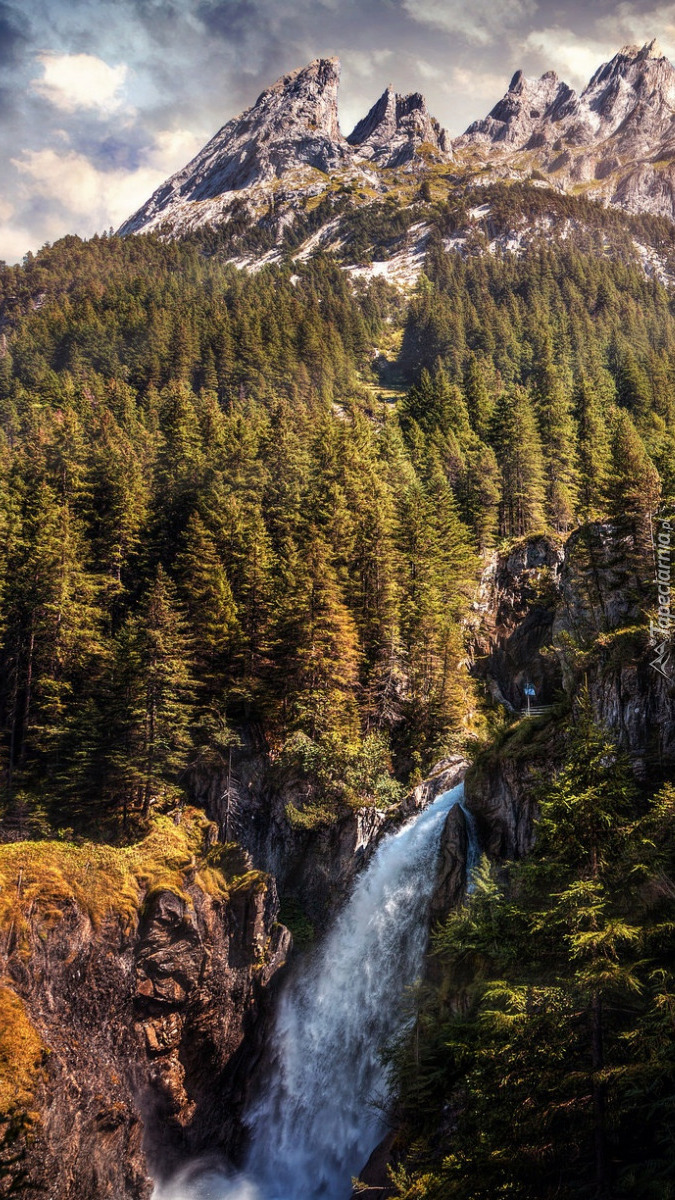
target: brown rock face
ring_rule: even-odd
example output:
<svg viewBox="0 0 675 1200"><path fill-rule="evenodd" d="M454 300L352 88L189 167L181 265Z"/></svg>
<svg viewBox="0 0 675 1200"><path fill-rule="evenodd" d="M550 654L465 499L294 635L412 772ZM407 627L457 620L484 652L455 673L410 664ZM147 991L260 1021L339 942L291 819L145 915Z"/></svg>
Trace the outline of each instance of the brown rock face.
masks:
<svg viewBox="0 0 675 1200"><path fill-rule="evenodd" d="M561 689L562 679L559 662L549 648L557 603L559 599L558 579L563 559L563 548L551 535L525 539L507 554L498 555L484 573L479 600L480 628L477 644L477 672L485 679L494 698L519 711L526 702L524 688L529 681L536 689L535 704L550 704Z"/></svg>
<svg viewBox="0 0 675 1200"><path fill-rule="evenodd" d="M260 1049L268 1005L269 987L285 958L291 935L276 923L277 901L273 883L256 876L250 887L244 882L228 899L212 896L193 884L182 894L160 888L147 898L137 926L127 931L118 917L108 916L97 929L75 901L66 906L58 925L49 933L36 910L28 958L11 953L8 963L9 976L48 1052L35 1098L36 1121L27 1159L30 1171L22 1195L67 1200L147 1200L152 1190L152 1176L171 1171L183 1158L207 1148L235 1152L242 1133L238 1117L247 1094L247 1080Z"/></svg>
<svg viewBox="0 0 675 1200"><path fill-rule="evenodd" d="M448 812L441 836L440 849L440 858L437 875L437 885L432 897L430 908L430 920L432 924L444 917L461 903L466 893L467 883L467 869L469 842L466 815L458 805L454 805Z"/></svg>

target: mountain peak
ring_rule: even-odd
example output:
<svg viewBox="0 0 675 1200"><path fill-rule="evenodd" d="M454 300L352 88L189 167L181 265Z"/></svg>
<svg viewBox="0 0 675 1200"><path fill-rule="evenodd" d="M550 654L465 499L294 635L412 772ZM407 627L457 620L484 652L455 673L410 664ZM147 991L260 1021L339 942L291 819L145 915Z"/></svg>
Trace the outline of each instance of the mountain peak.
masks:
<svg viewBox="0 0 675 1200"><path fill-rule="evenodd" d="M260 118L267 113L273 113L285 121L296 119L307 124L313 129L321 129L329 138L340 139L337 101L341 70L341 63L337 57L315 59L306 66L292 71L263 91L253 107L242 115L246 118L256 113Z"/></svg>
<svg viewBox="0 0 675 1200"><path fill-rule="evenodd" d="M485 142L501 143L513 147L523 147L529 143L534 135L539 136L542 125L546 122L551 129L555 123L576 99L576 94L551 70L537 79L527 78L520 69L513 75L507 92L484 120L473 123L458 142L462 145Z"/></svg>
<svg viewBox="0 0 675 1200"><path fill-rule="evenodd" d="M271 182L292 170L310 168L325 172L338 169L348 161L351 152L340 132L337 102L341 62L336 58L317 58L306 66L286 74L261 93L253 106L223 126L197 156L156 191L147 203L121 227L122 233L155 227L188 202L219 201L231 193ZM223 216L209 209L209 217Z"/></svg>
<svg viewBox="0 0 675 1200"><path fill-rule="evenodd" d="M622 48L615 57L632 60L661 59L666 57L656 39L655 38L641 46L635 45L627 45Z"/></svg>
<svg viewBox="0 0 675 1200"><path fill-rule="evenodd" d="M347 139L361 157L377 162L381 166L400 166L414 159L420 146L427 145L444 154L449 151L449 142L446 132L429 112L424 96L420 93L398 94L390 84L363 119L357 125Z"/></svg>

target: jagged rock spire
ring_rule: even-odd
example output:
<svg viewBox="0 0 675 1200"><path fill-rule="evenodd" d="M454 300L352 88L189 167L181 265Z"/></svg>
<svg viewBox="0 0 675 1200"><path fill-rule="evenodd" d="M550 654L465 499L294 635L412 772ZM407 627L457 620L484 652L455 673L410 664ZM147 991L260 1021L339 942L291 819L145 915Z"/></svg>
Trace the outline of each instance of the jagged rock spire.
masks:
<svg viewBox="0 0 675 1200"><path fill-rule="evenodd" d="M420 93L396 94L391 83L366 116L357 125L347 140L357 151L360 156L375 161L381 166L399 166L411 160L421 145L425 144L444 154L449 151L449 139L437 120L429 114L424 96Z"/></svg>

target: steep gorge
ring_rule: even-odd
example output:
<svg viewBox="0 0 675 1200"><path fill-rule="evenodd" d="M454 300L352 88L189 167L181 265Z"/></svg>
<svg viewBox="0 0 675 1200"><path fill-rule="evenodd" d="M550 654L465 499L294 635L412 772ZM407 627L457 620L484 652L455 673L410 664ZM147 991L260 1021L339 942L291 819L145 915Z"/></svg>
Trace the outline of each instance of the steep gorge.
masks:
<svg viewBox="0 0 675 1200"><path fill-rule="evenodd" d="M7 974L36 1041L32 1075L16 1106L34 1115L7 1136L17 1159L6 1178L25 1176L26 1193L47 1184L53 1197L149 1196L157 1164L168 1179L183 1161L215 1152L237 1162L247 1141L241 1115L251 1100L251 1077L261 1093L253 1124L263 1142L271 1120L290 1102L280 1075L277 1102L260 1075L260 1055L271 1031L271 1002L291 939L279 924L275 878L255 869L246 853L218 845L215 828L189 809L161 827L161 845L148 843L130 872L121 850L99 856L95 847L70 852L15 845L4 875L4 893L15 891L6 941ZM313 1007L322 969L336 970L348 938L345 898L353 888L352 907L361 893L382 917L389 900L368 890L368 875L355 878L395 822L433 803L439 861L419 892L412 855L410 882L423 909L439 920L463 897L475 824L480 842L493 859L504 860L526 854L534 833L533 778L557 759L557 721L584 678L597 714L630 753L637 776L674 762L675 708L667 683L654 676L643 630L635 631L636 607L626 603L629 550L622 532L609 526L589 526L561 545L553 539L527 538L487 568L477 606L477 670L495 699L510 709L521 708L523 680L531 679L552 710L512 725L500 742L483 751L466 777L466 813L451 803L446 816L433 798L455 786L467 766L459 757L447 762L409 798L397 817L366 809L315 831L296 830L283 818L288 795L280 797L265 829L261 808L271 797L248 780L249 807L238 813L258 865L278 866L283 889L291 888L320 931L330 929L315 966L300 962L277 1021L289 1020L294 1005ZM223 827L223 778L199 777L192 787ZM378 1135L374 1128L363 1144L354 1144L350 1171L362 1166ZM424 941L418 930L410 944L410 980L418 971ZM255 760L260 783L261 757L244 756L236 765L240 779ZM373 1030L367 1053L374 1052L384 1030ZM399 979L400 953L387 966ZM367 977L366 988L380 988L383 979ZM572 633L584 674L569 647ZM344 974L343 985L359 966L355 960ZM52 887L44 884L45 863L52 872ZM110 895L94 908L90 895ZM360 936L366 936L368 921L359 919ZM5 1003L17 1003L5 988Z"/></svg>

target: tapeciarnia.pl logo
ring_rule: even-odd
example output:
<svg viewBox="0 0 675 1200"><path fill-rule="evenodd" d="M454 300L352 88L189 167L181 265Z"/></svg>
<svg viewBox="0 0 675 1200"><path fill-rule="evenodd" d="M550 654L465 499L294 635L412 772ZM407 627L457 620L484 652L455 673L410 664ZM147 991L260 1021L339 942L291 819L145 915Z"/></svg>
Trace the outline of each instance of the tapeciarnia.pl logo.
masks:
<svg viewBox="0 0 675 1200"><path fill-rule="evenodd" d="M658 608L656 620L650 620L650 644L655 648L655 656L650 665L671 683L674 672L670 666L673 651L671 636L675 623L673 616L671 598L672 576L672 562L673 522L670 518L662 518L659 524L659 530L655 540L657 600Z"/></svg>

